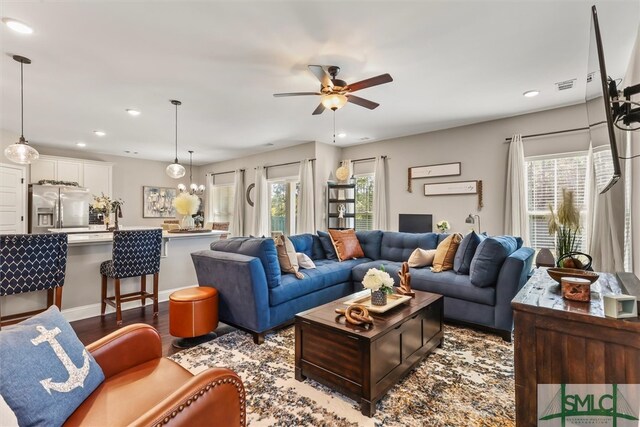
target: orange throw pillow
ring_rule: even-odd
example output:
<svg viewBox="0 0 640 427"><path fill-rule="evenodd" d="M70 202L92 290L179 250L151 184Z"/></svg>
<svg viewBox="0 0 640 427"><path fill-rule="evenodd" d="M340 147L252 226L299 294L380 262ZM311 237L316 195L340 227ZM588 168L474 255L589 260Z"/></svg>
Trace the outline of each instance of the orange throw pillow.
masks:
<svg viewBox="0 0 640 427"><path fill-rule="evenodd" d="M328 231L337 254L339 261L342 261L364 257L364 253L353 229L343 230L339 230L329 229Z"/></svg>
<svg viewBox="0 0 640 427"><path fill-rule="evenodd" d="M436 273L453 269L454 258L460 243L463 237L461 233L454 233L445 238L437 247L431 271Z"/></svg>

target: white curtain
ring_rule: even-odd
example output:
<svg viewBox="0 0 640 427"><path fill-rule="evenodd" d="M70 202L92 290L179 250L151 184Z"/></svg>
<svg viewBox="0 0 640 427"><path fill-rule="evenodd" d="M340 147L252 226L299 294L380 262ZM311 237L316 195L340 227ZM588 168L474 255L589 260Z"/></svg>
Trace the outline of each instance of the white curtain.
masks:
<svg viewBox="0 0 640 427"><path fill-rule="evenodd" d="M300 162L298 204L296 224L296 234L309 233L315 233L315 219L313 167L313 162L308 159L305 159Z"/></svg>
<svg viewBox="0 0 640 427"><path fill-rule="evenodd" d="M526 173L522 136L516 133L512 138L509 149L507 171L507 176L505 198L505 234L516 236L520 236L523 240L525 245L529 245L529 220L527 212Z"/></svg>
<svg viewBox="0 0 640 427"><path fill-rule="evenodd" d="M617 229L620 213L616 212L614 199L616 195L615 186L604 194L600 194L597 185L596 173L593 156L593 149L590 144L587 163L588 205L587 221L588 239L588 252L593 258L593 266L594 271L613 273L624 269L622 247Z"/></svg>
<svg viewBox="0 0 640 427"><path fill-rule="evenodd" d="M262 166L257 166L255 173L254 204L253 229L253 233L256 237L267 236L269 235L269 221L270 217L269 212L269 207L267 181L267 172L266 168Z"/></svg>
<svg viewBox="0 0 640 427"><path fill-rule="evenodd" d="M375 161L374 183L373 206L373 230L388 230L388 208L386 186L387 188L386 158L383 156L378 156Z"/></svg>
<svg viewBox="0 0 640 427"><path fill-rule="evenodd" d="M230 229L230 237L244 236L244 209L245 203L244 196L245 198L244 189L244 170L238 169L234 173L234 202L233 211L234 215L231 220Z"/></svg>

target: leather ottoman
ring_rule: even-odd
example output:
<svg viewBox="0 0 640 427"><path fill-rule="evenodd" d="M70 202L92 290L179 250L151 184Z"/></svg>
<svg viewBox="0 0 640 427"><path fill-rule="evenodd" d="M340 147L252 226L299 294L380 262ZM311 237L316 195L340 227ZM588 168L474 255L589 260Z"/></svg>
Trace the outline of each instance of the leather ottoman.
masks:
<svg viewBox="0 0 640 427"><path fill-rule="evenodd" d="M182 289L172 293L169 298L170 335L182 338L172 342L173 346L179 348L187 348L215 338L216 334L210 333L218 327L218 293L215 288L207 287L194 287L192 288Z"/></svg>

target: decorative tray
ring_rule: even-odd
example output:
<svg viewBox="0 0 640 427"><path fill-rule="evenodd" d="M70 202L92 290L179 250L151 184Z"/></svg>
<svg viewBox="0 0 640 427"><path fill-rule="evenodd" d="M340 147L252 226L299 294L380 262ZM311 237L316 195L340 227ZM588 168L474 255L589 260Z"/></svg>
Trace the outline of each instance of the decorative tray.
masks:
<svg viewBox="0 0 640 427"><path fill-rule="evenodd" d="M560 283L562 277L566 277L579 278L586 279L593 283L598 280L599 276L597 273L592 272L578 269L568 268L548 268L547 272L551 278Z"/></svg>
<svg viewBox="0 0 640 427"><path fill-rule="evenodd" d="M362 305L368 309L368 311L375 313L383 313L411 299L411 296L394 294L388 294L387 297L387 305L381 306L371 304L371 295L369 295L344 302L344 304L348 305L352 305L357 304Z"/></svg>
<svg viewBox="0 0 640 427"><path fill-rule="evenodd" d="M174 233L178 234L183 233L211 233L212 231L213 230L205 229L170 229L172 230L167 230L168 233Z"/></svg>

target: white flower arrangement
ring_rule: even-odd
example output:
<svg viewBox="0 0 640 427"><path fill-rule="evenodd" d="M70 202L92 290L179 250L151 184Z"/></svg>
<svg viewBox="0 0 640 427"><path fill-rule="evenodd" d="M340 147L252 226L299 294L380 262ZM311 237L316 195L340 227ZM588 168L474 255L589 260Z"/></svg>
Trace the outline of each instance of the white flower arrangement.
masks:
<svg viewBox="0 0 640 427"><path fill-rule="evenodd" d="M443 233L450 229L450 225L448 221L446 220L442 220L437 223L436 224L437 229L442 233Z"/></svg>
<svg viewBox="0 0 640 427"><path fill-rule="evenodd" d="M393 288L394 282L390 275L385 271L383 266L381 266L381 269L373 268L369 269L365 275L363 279L362 283L364 287L373 291L377 291L380 290L388 294L393 293Z"/></svg>
<svg viewBox="0 0 640 427"><path fill-rule="evenodd" d="M175 208L177 213L181 215L192 215L196 214L199 207L200 203L198 196L187 193L181 193L175 198L172 203Z"/></svg>

